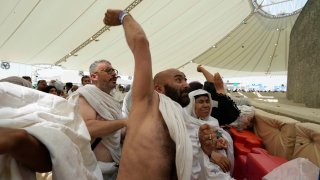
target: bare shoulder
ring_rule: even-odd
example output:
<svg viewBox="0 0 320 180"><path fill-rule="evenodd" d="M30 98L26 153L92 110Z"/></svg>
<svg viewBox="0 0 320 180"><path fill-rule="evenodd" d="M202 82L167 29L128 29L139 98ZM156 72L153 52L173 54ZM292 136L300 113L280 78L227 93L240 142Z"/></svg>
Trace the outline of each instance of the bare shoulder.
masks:
<svg viewBox="0 0 320 180"><path fill-rule="evenodd" d="M148 114L153 114L157 113L159 105L159 98L158 94L154 91L150 96L151 97L146 98L143 100L133 100L132 105L130 116L134 116L130 119L136 120L137 119L143 120L142 119L147 119L146 116ZM139 118L140 116L144 118Z"/></svg>
<svg viewBox="0 0 320 180"><path fill-rule="evenodd" d="M79 109L80 113L84 120L85 121L92 119L96 119L96 112L93 108L83 96L80 96L79 99Z"/></svg>

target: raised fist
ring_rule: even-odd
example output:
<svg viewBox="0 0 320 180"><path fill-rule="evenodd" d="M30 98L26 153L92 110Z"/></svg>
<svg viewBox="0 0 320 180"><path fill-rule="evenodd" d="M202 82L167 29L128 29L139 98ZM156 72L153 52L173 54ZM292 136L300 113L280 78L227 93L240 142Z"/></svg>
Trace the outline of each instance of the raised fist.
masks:
<svg viewBox="0 0 320 180"><path fill-rule="evenodd" d="M202 68L203 69L202 65L198 65L197 68L197 72L202 72Z"/></svg>
<svg viewBox="0 0 320 180"><path fill-rule="evenodd" d="M105 25L114 26L121 25L121 23L119 17L119 16L122 11L122 10L107 9L107 13L106 11L104 19L103 21Z"/></svg>

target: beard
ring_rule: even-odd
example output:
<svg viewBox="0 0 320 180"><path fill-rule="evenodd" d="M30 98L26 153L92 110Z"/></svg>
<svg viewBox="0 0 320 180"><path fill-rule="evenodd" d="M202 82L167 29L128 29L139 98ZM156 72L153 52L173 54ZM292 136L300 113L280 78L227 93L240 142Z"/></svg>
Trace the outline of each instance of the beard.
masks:
<svg viewBox="0 0 320 180"><path fill-rule="evenodd" d="M185 107L190 103L190 99L188 95L189 91L188 89L182 90L176 89L168 85L166 85L164 86L165 90L165 95L169 97L174 101L178 103L183 107Z"/></svg>

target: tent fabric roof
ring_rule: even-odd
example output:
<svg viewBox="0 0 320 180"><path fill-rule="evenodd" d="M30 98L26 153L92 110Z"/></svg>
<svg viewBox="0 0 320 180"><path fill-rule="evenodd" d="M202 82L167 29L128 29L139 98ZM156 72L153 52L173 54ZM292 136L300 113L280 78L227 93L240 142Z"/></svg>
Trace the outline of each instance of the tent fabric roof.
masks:
<svg viewBox="0 0 320 180"><path fill-rule="evenodd" d="M235 29L220 41L199 56L192 60L193 62L214 67L239 71L256 72L263 72L267 73L283 71L287 70L287 61L288 57L289 43L291 29L297 17L297 15L279 19L272 19L264 17L259 14L252 14Z"/></svg>
<svg viewBox="0 0 320 180"><path fill-rule="evenodd" d="M169 68L179 68L192 78L204 78L196 72L196 64L203 64L211 71L219 71L224 77L273 74L286 74L288 57L288 45L290 38L290 32L297 15L284 18L274 19L266 18L255 12L250 1L242 0L227 1L223 0L163 0L159 1L153 0L118 1L110 0L57 0L53 1L47 0L31 0L27 1L15 0L0 0L0 60L28 64L56 64L68 69L88 71L89 66L93 61L101 59L108 59L121 74L133 75L133 57L126 43L122 27L104 27L102 20L107 8L127 9L143 27L148 37L153 61L153 73Z"/></svg>

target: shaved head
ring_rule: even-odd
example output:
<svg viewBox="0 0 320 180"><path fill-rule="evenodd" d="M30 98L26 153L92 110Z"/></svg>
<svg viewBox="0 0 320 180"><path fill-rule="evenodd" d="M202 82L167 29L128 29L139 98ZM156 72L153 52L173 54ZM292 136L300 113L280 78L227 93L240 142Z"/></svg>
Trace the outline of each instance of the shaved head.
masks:
<svg viewBox="0 0 320 180"><path fill-rule="evenodd" d="M164 94L169 97L174 101L178 103L183 107L184 107L189 104L190 100L188 94L189 90L189 86L187 82L186 83L186 78L183 72L182 72L177 69L172 68L160 72L155 75L154 78L154 86L156 91L160 93Z"/></svg>
<svg viewBox="0 0 320 180"><path fill-rule="evenodd" d="M185 77L184 73L180 71L177 69L176 69L173 68L169 69L162 71L158 73L154 76L154 85L158 85L163 86L169 81L170 81L170 78L176 76L176 75L180 75L184 77L185 79Z"/></svg>

